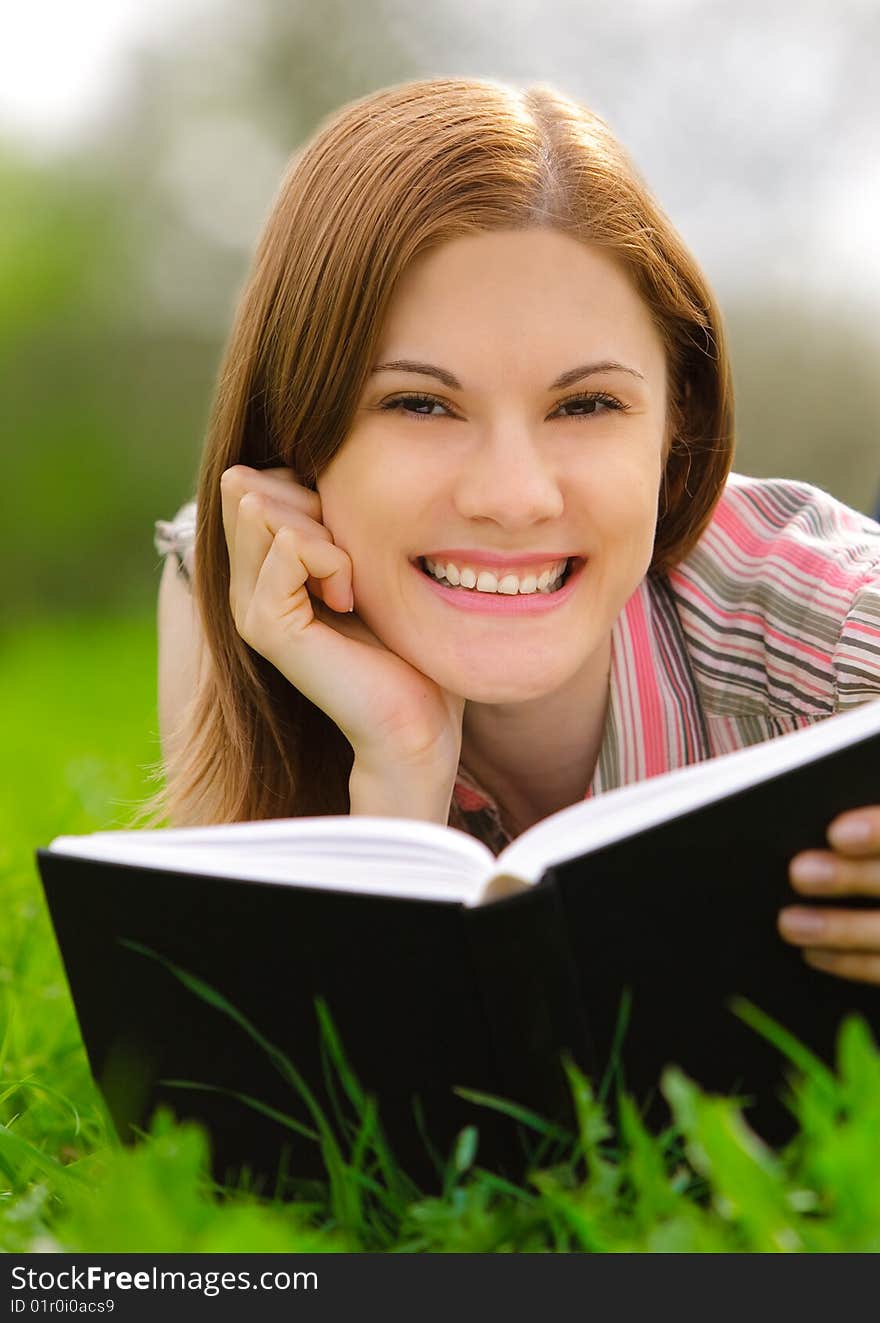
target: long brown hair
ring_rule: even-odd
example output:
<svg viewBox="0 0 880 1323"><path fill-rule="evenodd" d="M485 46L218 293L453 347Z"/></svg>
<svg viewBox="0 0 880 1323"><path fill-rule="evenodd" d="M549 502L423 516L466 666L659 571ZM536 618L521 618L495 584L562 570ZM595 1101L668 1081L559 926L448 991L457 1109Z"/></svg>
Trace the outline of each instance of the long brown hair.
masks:
<svg viewBox="0 0 880 1323"><path fill-rule="evenodd" d="M285 463L303 484L312 487L349 432L396 283L407 266L425 250L453 238L486 230L549 226L604 249L622 262L662 335L668 362L671 447L664 472L652 572L661 574L687 553L706 526L733 459L733 411L730 373L719 312L701 271L602 119L546 85L522 90L492 81L440 78L393 86L352 102L330 117L293 158L261 237L225 351L198 478L194 594L210 656L164 771L166 783L139 815L180 825L347 812L352 750L335 724L239 637L229 607L229 566L221 515L220 476L237 462L258 468Z"/></svg>

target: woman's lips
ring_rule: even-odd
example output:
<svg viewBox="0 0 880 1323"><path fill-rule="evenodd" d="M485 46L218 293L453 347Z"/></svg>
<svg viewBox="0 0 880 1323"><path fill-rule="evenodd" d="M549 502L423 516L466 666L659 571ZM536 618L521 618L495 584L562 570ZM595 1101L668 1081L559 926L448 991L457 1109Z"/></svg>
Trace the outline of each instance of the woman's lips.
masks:
<svg viewBox="0 0 880 1323"><path fill-rule="evenodd" d="M587 562L584 558L576 557L571 559L571 565L566 580L560 588L551 593L536 591L530 594L509 594L482 592L475 589L452 588L440 582L421 567L419 561L411 562L420 578L439 599L460 610L476 612L482 614L513 615L529 615L542 614L560 607L570 600L576 590Z"/></svg>

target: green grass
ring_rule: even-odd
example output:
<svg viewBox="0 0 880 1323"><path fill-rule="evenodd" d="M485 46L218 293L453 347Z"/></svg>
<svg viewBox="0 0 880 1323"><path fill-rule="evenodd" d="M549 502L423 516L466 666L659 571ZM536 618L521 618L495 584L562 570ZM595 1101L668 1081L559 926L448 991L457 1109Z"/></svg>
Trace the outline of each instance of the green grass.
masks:
<svg viewBox="0 0 880 1323"><path fill-rule="evenodd" d="M134 1148L120 1148L91 1080L33 862L33 850L58 835L125 825L130 809L148 791L144 769L158 757L155 711L155 642L151 618L31 622L0 647L4 757L0 803L0 1098L0 1247L7 1250L132 1251L262 1251L519 1252L528 1251L877 1252L880 1241L880 1056L863 1023L851 1020L840 1033L836 1073L824 1069L746 1008L756 1031L770 1032L796 1067L790 1100L799 1122L798 1137L782 1152L773 1152L756 1139L733 1101L711 1097L673 1068L661 1080L676 1123L665 1136L650 1137L627 1098L613 1100L618 1137L613 1147L608 1113L578 1070L567 1068L578 1129L517 1188L481 1166L478 1128L463 1131L449 1156L441 1193L420 1192L396 1166L382 1135L381 1118L350 1072L327 1017L322 1026L349 1120L315 1119L328 1177L283 1204L241 1189L220 1190L210 1182L206 1135L164 1111L154 1116L150 1134ZM543 1137L540 1118L524 1118L537 1146ZM296 1091L295 1063L278 1062ZM193 987L193 995L216 996L210 989Z"/></svg>

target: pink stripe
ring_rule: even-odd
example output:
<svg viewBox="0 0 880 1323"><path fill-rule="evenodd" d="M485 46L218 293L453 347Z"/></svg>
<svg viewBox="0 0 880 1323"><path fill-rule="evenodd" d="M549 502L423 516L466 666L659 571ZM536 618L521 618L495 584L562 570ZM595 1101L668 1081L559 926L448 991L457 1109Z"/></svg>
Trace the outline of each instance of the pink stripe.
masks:
<svg viewBox="0 0 880 1323"><path fill-rule="evenodd" d="M676 766L684 766L693 760L698 748L697 731L693 709L693 697L681 682L674 656L670 656L671 648L662 646L658 638L658 673L665 673L672 691L679 703L677 711L681 713L681 730L676 725L670 730L667 724L667 739L671 735L676 737Z"/></svg>
<svg viewBox="0 0 880 1323"><path fill-rule="evenodd" d="M848 623L847 633L856 633L864 635L867 638L876 641L880 641L880 629L868 623L859 621L855 619L850 619ZM841 641L845 642L845 635Z"/></svg>
<svg viewBox="0 0 880 1323"><path fill-rule="evenodd" d="M776 546L769 548L765 556L757 556L741 549L731 540L712 539L708 533L705 540L716 565L734 581L741 580L744 585L762 583L801 602L824 606L834 610L862 585L860 576L854 576L843 590L825 577L817 579L815 575L801 575L797 567L786 562ZM677 573L687 583L687 576L673 570L670 577L675 578Z"/></svg>
<svg viewBox="0 0 880 1323"><path fill-rule="evenodd" d="M667 770L666 742L663 736L663 709L657 679L657 666L642 593L632 596L626 608L626 619L632 642L638 700L638 732L641 736L645 767L645 776L649 777Z"/></svg>
<svg viewBox="0 0 880 1323"><path fill-rule="evenodd" d="M620 657L619 676L621 701L619 705L620 773L624 784L639 779L641 768L639 757L641 726L637 688L637 677L631 670L631 629L630 614L638 607L638 594L634 594L624 607L620 624Z"/></svg>
<svg viewBox="0 0 880 1323"><path fill-rule="evenodd" d="M764 513L776 526L775 531L781 535L789 530L799 517L780 503L774 503L768 489L753 482L746 497L746 503ZM837 503L835 508L827 511L832 526L822 531L833 534L855 532L861 535L864 531L862 527L862 517L841 503ZM803 492L804 508L815 509L817 502L815 493Z"/></svg>
<svg viewBox="0 0 880 1323"><path fill-rule="evenodd" d="M725 541L719 539L712 544L711 550L718 566L734 579L768 584L777 590L804 602L817 601L824 595L830 605L834 606L843 601L862 584L864 577L863 570L842 580L838 574L831 574L826 561L820 574L806 569L785 555L779 544L767 545L759 555L749 547L743 547L731 536Z"/></svg>
<svg viewBox="0 0 880 1323"><path fill-rule="evenodd" d="M718 605L695 585L688 585L689 595L707 608L719 622L734 624L740 622L756 625L764 636L783 643L792 650L828 665L830 658L828 652L823 652L800 639L795 635L784 633L773 628L759 615L748 612L719 612ZM729 648L744 652L747 646L745 641L737 640L728 640L725 636L724 645ZM700 632L701 622L695 621L693 629L695 633ZM763 655L759 652L750 655Z"/></svg>
<svg viewBox="0 0 880 1323"><path fill-rule="evenodd" d="M737 675L737 664L743 665L751 660L759 666L759 672L752 678L761 686L768 685L771 690L782 680L795 681L805 696L825 697L827 690L827 685L833 675L830 660L826 659L827 669L825 683L803 670L786 671L781 665L774 670L765 667L766 658L763 651L742 649L736 653L730 653L727 666L722 671L714 658L702 664L708 669L712 668L711 680L717 684L722 684ZM688 631L693 640L717 647L719 642L716 636L692 628Z"/></svg>
<svg viewBox="0 0 880 1323"><path fill-rule="evenodd" d="M629 672L627 606L624 610L619 632L614 641L617 658L616 673L615 677L618 689L618 724L620 776L625 784L638 775L638 766L633 764L633 742L631 738L634 727L637 728L637 720L631 687L631 678Z"/></svg>
<svg viewBox="0 0 880 1323"><path fill-rule="evenodd" d="M743 519L723 501L717 508L717 514L714 523L728 535L733 542L743 550L751 553L751 558L762 562L762 569L767 556L773 554L803 573L833 586L850 589L865 582L865 570L861 568L857 574L846 574L842 567L831 561L825 556L801 544L775 537L763 540L748 527Z"/></svg>
<svg viewBox="0 0 880 1323"><path fill-rule="evenodd" d="M793 514L782 501L774 501L770 492L753 484L745 495L744 504L749 508L757 511L764 516L770 526L768 530L771 534L782 534L798 516ZM804 508L811 507L813 503L808 494L804 493Z"/></svg>
<svg viewBox="0 0 880 1323"><path fill-rule="evenodd" d="M464 785L460 781L456 781L454 788L454 796L460 808L466 812L473 812L481 810L489 805L489 800Z"/></svg>

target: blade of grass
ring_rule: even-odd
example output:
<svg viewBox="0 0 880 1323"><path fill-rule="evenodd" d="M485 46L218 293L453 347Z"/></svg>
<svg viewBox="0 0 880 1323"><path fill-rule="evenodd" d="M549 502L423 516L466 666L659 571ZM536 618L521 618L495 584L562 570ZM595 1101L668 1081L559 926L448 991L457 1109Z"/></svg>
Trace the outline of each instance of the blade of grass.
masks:
<svg viewBox="0 0 880 1323"><path fill-rule="evenodd" d="M620 1090L625 1089L625 1084L622 1060L622 1045L630 1020L632 1005L632 992L630 986L625 986L622 993L608 1060L597 1095L598 1101L604 1103L613 1078L617 1078Z"/></svg>
<svg viewBox="0 0 880 1323"><path fill-rule="evenodd" d="M768 1041L806 1076L812 1079L832 1096L837 1092L837 1084L833 1073L824 1062L781 1025L745 998L737 997L730 1001L730 1008L736 1016Z"/></svg>
<svg viewBox="0 0 880 1323"><path fill-rule="evenodd" d="M511 1182L497 1174L476 1165L473 1169L473 1176L488 1188L499 1194L513 1198L528 1204L534 1204L538 1201L536 1196L530 1191Z"/></svg>
<svg viewBox="0 0 880 1323"><path fill-rule="evenodd" d="M355 1225L351 1220L351 1214L356 1213L356 1208L351 1207L350 1187L345 1177L346 1167L340 1148L323 1112L309 1086L284 1053L272 1043L231 1003L217 990L200 978L181 968L165 957L140 943L129 939L119 939L122 945L162 965L185 987L210 1006L225 1015L240 1027L267 1055L281 1075L302 1097L319 1131L322 1152L330 1181L332 1202L341 1226L348 1227Z"/></svg>
<svg viewBox="0 0 880 1323"><path fill-rule="evenodd" d="M22 1167L29 1163L44 1175L49 1176L60 1183L83 1184L85 1177L70 1167L45 1154L28 1141L17 1135L7 1126L0 1125L0 1162L11 1184L15 1184L20 1179ZM13 1160L18 1162L18 1168L12 1164Z"/></svg>
<svg viewBox="0 0 880 1323"><path fill-rule="evenodd" d="M535 1131L545 1136L563 1141L570 1141L571 1137L566 1130L547 1120L528 1108L492 1094L468 1089L458 1085L453 1091L465 1100L501 1113Z"/></svg>
<svg viewBox="0 0 880 1323"><path fill-rule="evenodd" d="M79 1112L75 1105L68 1097L52 1087L31 1077L25 1077L21 1079L9 1081L8 1087L0 1095L0 1104L2 1104L20 1088L30 1088L44 1093L60 1102L71 1111L75 1123L74 1136L80 1136L81 1120Z"/></svg>
<svg viewBox="0 0 880 1323"><path fill-rule="evenodd" d="M356 1139L356 1151L363 1148L362 1131L364 1121L371 1117L370 1132L372 1147L388 1189L402 1202L419 1194L418 1187L401 1169L388 1143L379 1121L375 1100L365 1092L349 1063L326 999L317 997L315 1003L322 1042L326 1047L347 1097L362 1118L362 1127Z"/></svg>
<svg viewBox="0 0 880 1323"><path fill-rule="evenodd" d="M162 1079L157 1082L165 1086L188 1090L210 1092L224 1095L238 1101L314 1142L320 1142L320 1137L317 1131L310 1129L295 1119L252 1096L221 1086L198 1082L176 1079Z"/></svg>

